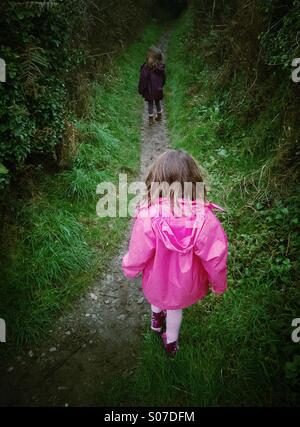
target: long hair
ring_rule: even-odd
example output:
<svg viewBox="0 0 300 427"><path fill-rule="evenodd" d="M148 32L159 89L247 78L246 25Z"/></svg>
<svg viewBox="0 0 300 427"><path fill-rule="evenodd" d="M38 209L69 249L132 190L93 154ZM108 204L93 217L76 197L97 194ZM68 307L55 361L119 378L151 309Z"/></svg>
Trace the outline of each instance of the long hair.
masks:
<svg viewBox="0 0 300 427"><path fill-rule="evenodd" d="M146 64L148 68L152 69L156 68L159 64L163 63L163 55L161 51L161 50L156 47L150 47L148 50L146 60Z"/></svg>
<svg viewBox="0 0 300 427"><path fill-rule="evenodd" d="M204 182L204 175L194 158L186 152L182 150L176 150L170 149L159 156L150 168L146 181L148 203L151 205L155 197L163 197L163 189L159 184L167 184L168 188L174 184L178 184L179 191L176 191L176 187L171 190L171 200L181 198L183 199L187 197L186 190L186 183L189 183L189 191L188 196L191 201L200 200L205 202L206 198L206 190ZM154 191L153 186L158 184L158 193ZM198 191L200 187L202 191Z"/></svg>

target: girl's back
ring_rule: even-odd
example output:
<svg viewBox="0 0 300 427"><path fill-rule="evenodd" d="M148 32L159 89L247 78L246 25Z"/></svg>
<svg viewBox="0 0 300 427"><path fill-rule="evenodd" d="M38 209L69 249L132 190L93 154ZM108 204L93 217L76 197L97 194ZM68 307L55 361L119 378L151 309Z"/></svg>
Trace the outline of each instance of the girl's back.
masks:
<svg viewBox="0 0 300 427"><path fill-rule="evenodd" d="M151 304L156 305L163 309L169 309L173 310L190 306L207 294L210 281L216 293L224 292L226 285L227 238L220 223L212 211L212 207L219 209L216 205L194 202L192 206L193 211L186 216L177 217L172 214L168 199L159 199L149 210L141 209L137 217L133 231L129 251L123 261L123 268L126 275L132 277L136 275L137 271L143 271L143 288L145 296ZM185 201L180 200L182 211L188 207Z"/></svg>
<svg viewBox="0 0 300 427"><path fill-rule="evenodd" d="M226 290L227 284L226 280L228 243L226 235L219 221L213 213L213 209L223 210L215 205L206 202L206 192L201 170L193 158L187 153L181 150L169 150L160 156L153 164L146 179L147 195L145 202L138 212L132 233L128 252L123 259L123 269L126 276L135 277L142 271L143 294L151 305L151 329L155 332L161 334L164 346L168 355L174 357L178 349L178 339L182 316L182 309L195 303L206 295L210 286L215 293L220 294Z"/></svg>
<svg viewBox="0 0 300 427"><path fill-rule="evenodd" d="M154 68L149 68L146 63L141 66L141 70L138 91L143 96L146 101L163 100L163 87L165 83L165 65L161 63Z"/></svg>
<svg viewBox="0 0 300 427"><path fill-rule="evenodd" d="M163 87L165 83L166 78L165 71L165 66L163 62L163 57L162 53L159 49L155 47L151 47L147 53L146 61L141 67L140 77L138 91L143 96L146 101L158 101L163 99Z"/></svg>

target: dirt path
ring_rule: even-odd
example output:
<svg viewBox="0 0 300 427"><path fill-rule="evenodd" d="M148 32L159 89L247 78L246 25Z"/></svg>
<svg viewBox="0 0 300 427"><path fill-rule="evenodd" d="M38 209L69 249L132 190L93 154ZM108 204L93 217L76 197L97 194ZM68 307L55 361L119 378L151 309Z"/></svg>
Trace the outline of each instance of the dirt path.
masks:
<svg viewBox="0 0 300 427"><path fill-rule="evenodd" d="M113 259L105 277L94 284L74 306L71 312L63 315L53 326L52 331L40 348L34 349L24 357L19 357L0 368L0 406L94 406L102 402L101 394L105 395L113 377L134 368L142 337L142 329L146 321L149 322L149 307L142 296L140 279L129 281L125 279L121 269L121 259L127 248L130 230L128 230L118 256ZM149 127L147 109L145 104L142 131L141 178L145 176L146 171L155 157L169 146L165 115L162 122ZM161 48L166 51L170 33L166 33L161 40Z"/></svg>

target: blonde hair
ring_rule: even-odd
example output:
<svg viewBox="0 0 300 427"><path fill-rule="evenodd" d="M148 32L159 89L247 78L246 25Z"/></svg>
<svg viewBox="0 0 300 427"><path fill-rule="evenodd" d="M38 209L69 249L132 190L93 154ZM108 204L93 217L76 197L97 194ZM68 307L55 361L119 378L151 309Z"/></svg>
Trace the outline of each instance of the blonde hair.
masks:
<svg viewBox="0 0 300 427"><path fill-rule="evenodd" d="M153 183L167 183L170 185L177 182L181 184L181 188L183 189L185 183L192 183L192 200L197 200L202 194L197 194L197 183L203 183L204 194L202 196L206 199L206 191L203 173L194 158L186 152L182 150L178 150L170 149L159 156L152 165L146 179L147 193L148 202L151 204L151 192ZM184 192L178 196L184 198Z"/></svg>
<svg viewBox="0 0 300 427"><path fill-rule="evenodd" d="M159 64L163 63L163 55L160 49L159 49L155 47L150 47L148 50L146 59L146 63L149 69L150 68L156 68Z"/></svg>

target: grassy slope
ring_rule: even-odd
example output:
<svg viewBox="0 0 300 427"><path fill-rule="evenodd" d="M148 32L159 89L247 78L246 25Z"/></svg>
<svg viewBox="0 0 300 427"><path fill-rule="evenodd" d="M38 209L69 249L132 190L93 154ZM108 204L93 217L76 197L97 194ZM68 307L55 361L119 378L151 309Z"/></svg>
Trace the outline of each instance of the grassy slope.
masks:
<svg viewBox="0 0 300 427"><path fill-rule="evenodd" d="M93 280L104 272L112 256L116 254L124 232L124 219L101 219L96 216L96 185L102 181L117 181L119 172L128 173L130 179L136 176L139 168L140 136L140 126L142 101L136 91L139 69L138 64L142 63L147 47L159 38L161 29L155 25L150 25L145 31L141 39L130 47L118 58L114 61L112 69L101 81L93 84L89 116L77 123L80 132L81 144L72 170L55 175L47 175L42 171L33 173L31 183L27 182L25 196L15 203L15 214L5 231L1 250L3 257L1 265L0 308L0 316L6 320L8 331L8 339L13 351L16 343L20 346L39 338L58 311L66 308Z"/></svg>
<svg viewBox="0 0 300 427"><path fill-rule="evenodd" d="M126 396L117 380L111 400L114 404L155 405L193 405L197 406L234 405L286 405L298 403L297 384L299 380L299 357L296 353L298 346L291 341L291 323L298 313L299 292L296 287L295 260L299 246L299 240L296 236L297 216L299 209L295 204L295 196L293 192L285 198L273 198L271 203L267 204L267 198L272 191L272 184L263 173L272 158L272 150L262 150L268 140L276 137L277 128L270 129L269 115L276 109L276 95L260 120L250 126L242 126L234 115L227 114L223 106L226 96L214 87L218 71L208 67L199 56L188 51L187 35L191 26L191 17L188 13L173 33L168 54L168 85L167 102L170 131L174 147L186 149L197 158L202 166L209 172L212 190L208 196L215 202L227 208L227 215L220 216L230 240L229 290L220 301L210 295L202 302L185 311L180 340L180 350L175 360L167 360L163 353L161 343L150 331L146 333L140 362L134 376L129 382L125 374ZM226 138L220 138L219 128L227 129ZM255 153L250 146L258 145L258 136L261 146ZM241 100L244 92L241 84Z"/></svg>

